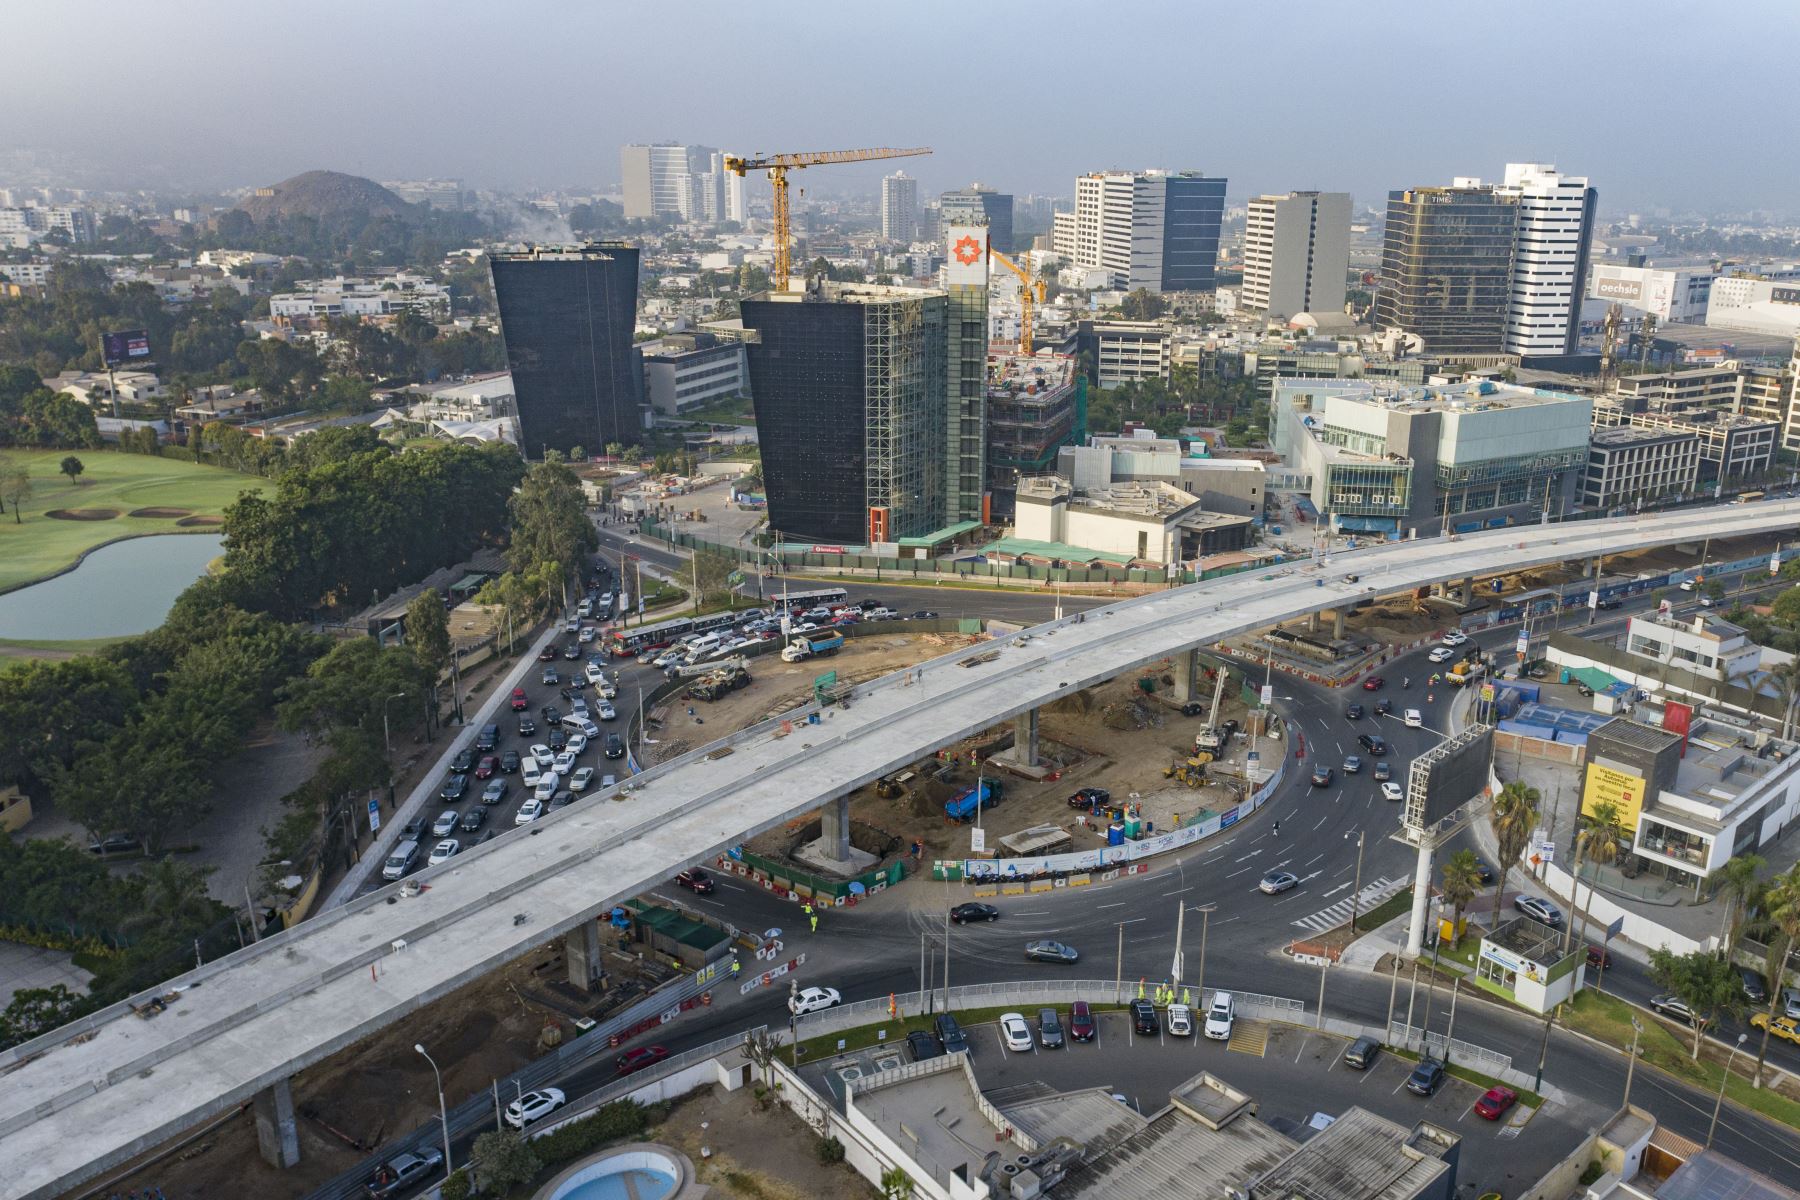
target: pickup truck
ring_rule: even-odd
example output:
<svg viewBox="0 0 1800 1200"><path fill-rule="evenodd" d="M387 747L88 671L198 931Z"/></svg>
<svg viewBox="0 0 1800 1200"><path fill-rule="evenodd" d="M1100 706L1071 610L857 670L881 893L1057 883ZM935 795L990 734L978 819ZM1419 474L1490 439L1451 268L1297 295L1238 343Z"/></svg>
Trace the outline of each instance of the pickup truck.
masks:
<svg viewBox="0 0 1800 1200"><path fill-rule="evenodd" d="M780 654L784 662L795 663L807 658L834 654L844 643L843 635L833 630L796 634Z"/></svg>
<svg viewBox="0 0 1800 1200"><path fill-rule="evenodd" d="M1000 782L996 780L981 780L978 790L975 786L967 789L945 803L946 816L954 820L967 822L974 819L979 808L991 808L998 804L1003 790Z"/></svg>

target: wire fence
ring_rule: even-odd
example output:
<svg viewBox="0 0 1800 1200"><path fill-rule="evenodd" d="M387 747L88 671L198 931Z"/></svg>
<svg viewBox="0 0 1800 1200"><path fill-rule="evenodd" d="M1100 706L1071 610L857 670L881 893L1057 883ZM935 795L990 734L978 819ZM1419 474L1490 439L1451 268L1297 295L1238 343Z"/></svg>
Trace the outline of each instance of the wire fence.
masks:
<svg viewBox="0 0 1800 1200"><path fill-rule="evenodd" d="M1486 1074L1497 1076L1511 1070L1512 1060L1510 1056L1400 1022L1393 1022L1388 1027L1387 1040L1392 1044L1411 1049L1417 1045L1434 1057L1460 1065L1476 1067Z"/></svg>

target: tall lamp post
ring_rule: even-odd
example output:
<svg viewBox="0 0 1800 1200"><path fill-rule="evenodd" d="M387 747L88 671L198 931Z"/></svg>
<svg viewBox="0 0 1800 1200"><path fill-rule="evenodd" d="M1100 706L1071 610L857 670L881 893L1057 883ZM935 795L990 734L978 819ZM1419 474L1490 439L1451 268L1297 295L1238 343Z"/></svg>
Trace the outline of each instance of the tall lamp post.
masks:
<svg viewBox="0 0 1800 1200"><path fill-rule="evenodd" d="M436 1081L440 1110L444 1149L444 1165L447 1181L452 1171L451 1145L447 1119L447 1109L438 1065L421 1044L415 1044L414 1049L425 1058L432 1067Z"/></svg>
<svg viewBox="0 0 1800 1200"><path fill-rule="evenodd" d="M1622 1107L1628 1108L1634 1071L1638 1050L1639 1037L1644 1028L1634 1015L1631 1020L1633 1035Z"/></svg>
<svg viewBox="0 0 1800 1200"><path fill-rule="evenodd" d="M1352 935L1356 934L1360 894L1360 880L1362 872L1365 835L1365 831L1359 830L1356 834L1357 860L1350 918L1350 931ZM1347 831L1343 836L1347 841L1350 835Z"/></svg>
<svg viewBox="0 0 1800 1200"><path fill-rule="evenodd" d="M1209 903L1197 907L1203 918L1200 954L1196 977L1196 990L1200 1004L1203 1008L1205 1004L1204 983L1204 974L1208 928L1210 915L1218 906L1214 903Z"/></svg>
<svg viewBox="0 0 1800 1200"><path fill-rule="evenodd" d="M1739 1049L1741 1049L1747 1039L1747 1034L1739 1033L1725 1067L1710 1124L1705 1148L1710 1149L1713 1143L1717 1125L1720 1116L1725 1089L1729 1079L1731 1066Z"/></svg>
<svg viewBox="0 0 1800 1200"><path fill-rule="evenodd" d="M384 699L383 712L384 743L387 756L391 760L392 750L389 723L389 711L388 706L392 700L406 697L409 694L403 691L390 695Z"/></svg>

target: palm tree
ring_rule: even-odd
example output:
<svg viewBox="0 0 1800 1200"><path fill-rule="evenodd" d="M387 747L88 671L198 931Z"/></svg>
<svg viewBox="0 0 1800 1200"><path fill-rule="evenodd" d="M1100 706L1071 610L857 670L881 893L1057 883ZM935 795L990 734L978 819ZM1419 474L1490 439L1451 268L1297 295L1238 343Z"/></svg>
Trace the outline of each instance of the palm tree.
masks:
<svg viewBox="0 0 1800 1200"><path fill-rule="evenodd" d="M1478 893L1481 885L1480 863L1472 850L1465 849L1455 852L1442 867L1442 897L1453 906L1453 929L1455 933L1455 944L1459 944L1462 930L1462 914Z"/></svg>
<svg viewBox="0 0 1800 1200"><path fill-rule="evenodd" d="M1521 781L1515 780L1504 785L1493 803L1492 823L1499 843L1501 880L1494 897L1494 922L1497 927L1499 906L1512 868L1527 845L1538 821L1541 796L1538 790Z"/></svg>
<svg viewBox="0 0 1800 1200"><path fill-rule="evenodd" d="M158 861L141 875L142 888L135 911L125 916L121 923L122 930L128 932L193 928L213 917L214 905L207 892L206 878L212 871L179 864L170 855Z"/></svg>
<svg viewBox="0 0 1800 1200"><path fill-rule="evenodd" d="M1800 706L1800 659L1794 659L1773 668L1769 673L1769 681L1774 687L1781 704L1783 740L1789 740L1792 736L1796 708Z"/></svg>
<svg viewBox="0 0 1800 1200"><path fill-rule="evenodd" d="M1756 904L1766 886L1760 875L1767 864L1763 857L1752 854L1733 858L1708 876L1705 886L1725 901L1725 918L1722 930L1722 955L1729 960L1741 935L1747 916Z"/></svg>
<svg viewBox="0 0 1800 1200"><path fill-rule="evenodd" d="M1770 1002L1757 1057L1757 1069L1752 1081L1754 1086L1760 1087L1770 1031L1775 1018L1781 1010L1789 957L1800 944L1800 863L1796 863L1785 873L1768 882L1762 897L1763 917L1757 924L1768 932L1769 947L1765 967Z"/></svg>
<svg viewBox="0 0 1800 1200"><path fill-rule="evenodd" d="M1577 935L1578 941L1585 937L1586 908L1581 907L1579 893L1581 866L1584 860L1601 865L1609 865L1615 862L1620 852L1619 840L1624 832L1618 806L1610 801L1597 801L1587 817L1587 823L1577 834L1573 866L1574 878L1572 885L1571 902L1580 912L1580 930ZM1592 885L1590 884L1590 904L1592 897Z"/></svg>

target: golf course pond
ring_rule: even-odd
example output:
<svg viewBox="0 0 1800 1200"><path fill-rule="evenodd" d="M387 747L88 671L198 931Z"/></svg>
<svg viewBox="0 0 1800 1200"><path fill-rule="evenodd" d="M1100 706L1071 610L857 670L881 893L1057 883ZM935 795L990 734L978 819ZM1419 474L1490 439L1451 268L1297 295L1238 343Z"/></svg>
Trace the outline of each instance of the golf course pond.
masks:
<svg viewBox="0 0 1800 1200"><path fill-rule="evenodd" d="M223 536L217 534L161 534L124 539L92 550L71 570L0 596L0 640L77 640L127 636L145 633L159 626L182 591L205 573L208 563L222 553Z"/></svg>

